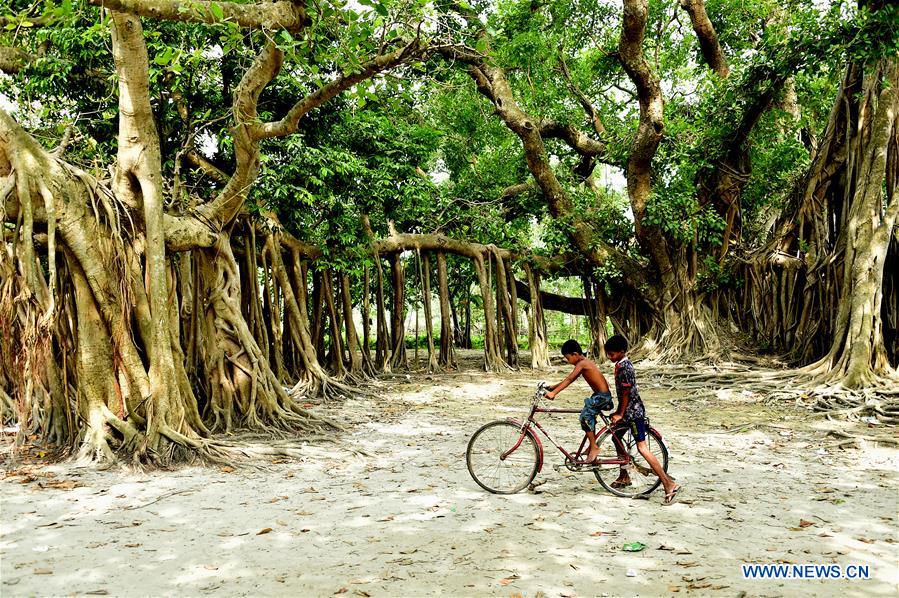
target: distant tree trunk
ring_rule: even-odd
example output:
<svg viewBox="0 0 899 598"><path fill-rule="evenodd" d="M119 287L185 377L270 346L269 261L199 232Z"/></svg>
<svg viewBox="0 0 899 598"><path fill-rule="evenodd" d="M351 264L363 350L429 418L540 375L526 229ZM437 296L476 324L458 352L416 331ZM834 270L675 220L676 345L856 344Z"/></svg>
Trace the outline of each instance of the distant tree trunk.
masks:
<svg viewBox="0 0 899 598"><path fill-rule="evenodd" d="M377 331L375 364L378 369L382 371L389 372L391 369L392 358L391 345L386 318L386 309L384 293L384 279L383 270L380 258L376 253L375 258L377 277L376 309L377 313L376 324Z"/></svg>
<svg viewBox="0 0 899 598"><path fill-rule="evenodd" d="M407 355L405 345L405 329L404 325L405 315L405 279L404 266L399 254L392 254L387 258L391 266L393 282L393 301L391 335L393 343L392 349L391 366L393 370L400 369L408 369Z"/></svg>
<svg viewBox="0 0 899 598"><path fill-rule="evenodd" d="M550 363L547 338L547 329L542 304L540 290L540 275L525 263L524 268L527 278L530 295L529 342L531 353L531 367L535 369L549 367Z"/></svg>
<svg viewBox="0 0 899 598"><path fill-rule="evenodd" d="M507 260L505 264L506 278L506 283L509 296L511 327L512 325L512 338L515 350L515 361L514 366L518 368L518 337L520 333L520 321L518 307L518 298L514 272L512 265L511 260Z"/></svg>
<svg viewBox="0 0 899 598"><path fill-rule="evenodd" d="M270 361L278 379L283 381L285 377L285 371L283 359L283 342L281 326L281 315L279 305L277 283L270 274L268 266L264 263L264 270L265 312L267 316L267 335L271 340L269 349Z"/></svg>
<svg viewBox="0 0 899 598"><path fill-rule="evenodd" d="M428 253L423 253L419 252L419 267L423 296L424 313L426 334L428 350L428 358L427 371L432 372L438 370L438 359L435 349L433 334L431 303L430 272L430 261Z"/></svg>
<svg viewBox="0 0 899 598"><path fill-rule="evenodd" d="M359 345L353 317L352 297L351 292L349 275L344 272L341 276L341 286L342 308L344 319L344 324L346 331L346 342L350 366L350 373L355 377L362 375L362 358L361 354L357 354L356 350Z"/></svg>
<svg viewBox="0 0 899 598"><path fill-rule="evenodd" d="M369 269L366 264L363 269L363 290L361 306L363 331L362 349L363 359L371 361L370 348L370 330L371 326L370 315L370 280Z"/></svg>
<svg viewBox="0 0 899 598"><path fill-rule="evenodd" d="M494 251L496 267L496 285L498 301L498 319L502 324L501 329L504 337L506 349L506 364L514 369L518 367L517 333L515 327L515 318L513 314L508 287L509 277L504 259L498 255L498 252Z"/></svg>
<svg viewBox="0 0 899 598"><path fill-rule="evenodd" d="M312 327L311 331L312 337L317 354L322 365L326 364L325 357L325 316L323 303L324 301L322 279L322 273L317 270L313 270L312 279Z"/></svg>
<svg viewBox="0 0 899 598"><path fill-rule="evenodd" d="M322 292L329 322L330 350L328 354L327 362L337 378L342 378L346 376L346 371L344 363L344 344L340 329L340 320L335 301L335 294L332 281L333 275L332 270L324 270L322 274Z"/></svg>
<svg viewBox="0 0 899 598"><path fill-rule="evenodd" d="M590 355L595 362L600 363L605 360L604 346L606 339L606 320L607 316L602 286L590 277L584 276L582 279L585 297L585 303L587 310L587 318L591 339L589 350Z"/></svg>
<svg viewBox="0 0 899 598"><path fill-rule="evenodd" d="M467 287L464 290L465 296L461 301L464 307L464 324L462 328L462 333L460 347L466 349L472 349L473 346L471 334L472 326L472 309L471 296Z"/></svg>
<svg viewBox="0 0 899 598"><path fill-rule="evenodd" d="M484 314L484 367L486 371L503 371L506 365L502 358L498 336L496 328L497 317L494 309L491 289L483 257L478 256L473 261L480 287Z"/></svg>
<svg viewBox="0 0 899 598"><path fill-rule="evenodd" d="M454 339L453 328L451 324L451 317L455 320L455 311L451 309L446 262L446 255L442 252L438 252L437 257L441 323L439 365L447 369L456 367L454 351Z"/></svg>

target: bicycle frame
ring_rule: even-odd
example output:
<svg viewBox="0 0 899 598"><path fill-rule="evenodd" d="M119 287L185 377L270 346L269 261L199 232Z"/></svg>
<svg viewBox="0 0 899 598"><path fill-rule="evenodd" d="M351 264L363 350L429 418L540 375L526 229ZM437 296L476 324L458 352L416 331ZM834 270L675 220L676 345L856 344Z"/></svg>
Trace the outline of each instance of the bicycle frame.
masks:
<svg viewBox="0 0 899 598"><path fill-rule="evenodd" d="M577 452L569 453L534 417L537 413L560 414L581 414L581 409L549 408L539 407L539 395L534 401L526 421L523 423L513 418L507 420L521 428L521 434L515 445L501 455L500 459L504 460L519 447L527 434L531 434L535 441L538 449L538 474L542 469L544 458L544 449L541 440L532 430L535 426L569 461L578 462L579 457L583 454L588 443L588 439L585 433ZM597 465L613 465L626 466L630 461L630 456L618 435L614 433L613 438L617 453L625 458L607 459L601 459ZM604 425L594 434L598 438L607 431L619 429L626 430L624 426L612 425L610 420L600 411L598 414ZM662 435L649 426L648 429L656 432L660 439Z"/></svg>

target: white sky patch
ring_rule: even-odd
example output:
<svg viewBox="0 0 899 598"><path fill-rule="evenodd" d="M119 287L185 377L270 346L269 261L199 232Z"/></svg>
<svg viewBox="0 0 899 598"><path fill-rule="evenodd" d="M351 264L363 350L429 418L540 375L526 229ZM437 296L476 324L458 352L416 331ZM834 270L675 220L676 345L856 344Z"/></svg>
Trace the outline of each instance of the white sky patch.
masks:
<svg viewBox="0 0 899 598"><path fill-rule="evenodd" d="M434 167L429 174L429 177L435 185L439 185L450 179L450 173L443 159L439 157Z"/></svg>
<svg viewBox="0 0 899 598"><path fill-rule="evenodd" d="M218 144L217 136L207 131L203 131L198 137L198 144L200 150L204 156L211 159L215 156L217 150Z"/></svg>

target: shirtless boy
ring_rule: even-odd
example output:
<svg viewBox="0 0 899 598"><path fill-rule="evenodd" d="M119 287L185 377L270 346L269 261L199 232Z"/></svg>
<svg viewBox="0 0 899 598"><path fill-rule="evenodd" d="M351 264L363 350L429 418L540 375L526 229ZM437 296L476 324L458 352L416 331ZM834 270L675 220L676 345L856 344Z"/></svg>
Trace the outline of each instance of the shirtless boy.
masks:
<svg viewBox="0 0 899 598"><path fill-rule="evenodd" d="M608 384L604 376L595 363L586 358L579 343L572 339L565 342L560 350L564 357L574 368L570 374L560 383L547 387L551 390L545 395L548 399L552 400L580 376L588 383L594 393L584 401L584 407L580 415L580 423L589 440L589 450L585 463L592 463L598 455L595 433L596 418L601 408L610 410L613 403Z"/></svg>

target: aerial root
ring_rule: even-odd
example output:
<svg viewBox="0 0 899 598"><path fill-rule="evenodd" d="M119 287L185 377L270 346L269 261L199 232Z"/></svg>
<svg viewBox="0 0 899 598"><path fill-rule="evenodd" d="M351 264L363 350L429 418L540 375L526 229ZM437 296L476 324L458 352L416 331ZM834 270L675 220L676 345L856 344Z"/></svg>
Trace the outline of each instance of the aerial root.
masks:
<svg viewBox="0 0 899 598"><path fill-rule="evenodd" d="M714 397L720 389L738 387L750 392L747 396L746 401L772 404L784 401L792 401L798 406L830 419L845 419L856 421L865 417L875 417L878 423L892 425L899 424L899 389L893 379L886 377L876 377L871 385L863 389L851 389L830 381L825 372L810 369L788 370L760 370L739 364L721 364L712 366L654 366L654 380L664 387L690 395L690 399L671 399L673 405L700 397Z"/></svg>

